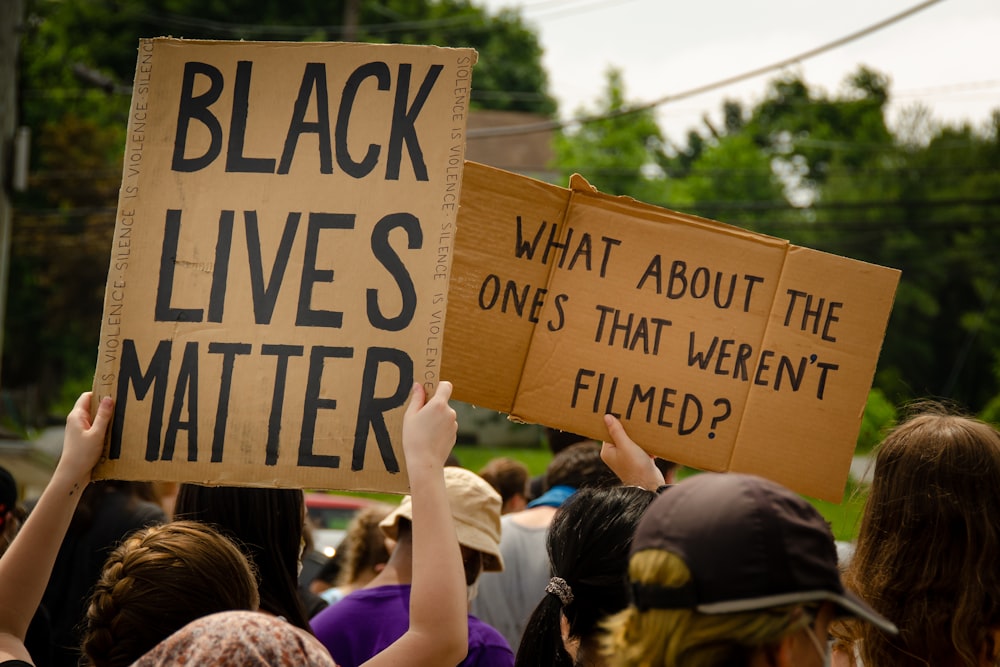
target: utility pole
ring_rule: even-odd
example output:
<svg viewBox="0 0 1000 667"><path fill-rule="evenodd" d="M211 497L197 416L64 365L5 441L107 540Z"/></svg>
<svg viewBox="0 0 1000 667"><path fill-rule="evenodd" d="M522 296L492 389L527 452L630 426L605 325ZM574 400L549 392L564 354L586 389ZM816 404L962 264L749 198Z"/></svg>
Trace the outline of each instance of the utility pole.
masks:
<svg viewBox="0 0 1000 667"><path fill-rule="evenodd" d="M24 0L0 0L0 350L2 352L6 319L8 280L13 211L10 197L13 184L15 134L18 121L18 72L20 37L23 24Z"/></svg>
<svg viewBox="0 0 1000 667"><path fill-rule="evenodd" d="M346 0L343 9L341 41L348 42L356 41L358 29L360 9L360 0Z"/></svg>

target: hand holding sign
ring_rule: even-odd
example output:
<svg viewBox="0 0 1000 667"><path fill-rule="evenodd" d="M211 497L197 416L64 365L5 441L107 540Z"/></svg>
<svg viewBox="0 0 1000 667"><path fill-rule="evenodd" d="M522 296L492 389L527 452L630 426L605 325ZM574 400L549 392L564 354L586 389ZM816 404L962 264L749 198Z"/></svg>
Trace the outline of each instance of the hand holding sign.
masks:
<svg viewBox="0 0 1000 667"><path fill-rule="evenodd" d="M613 441L602 443L601 458L621 480L623 484L637 486L654 491L665 483L664 476L655 464L654 459L629 437L620 421L612 415L608 414L603 417Z"/></svg>
<svg viewBox="0 0 1000 667"><path fill-rule="evenodd" d="M448 402L452 389L451 382L441 381L438 386L436 393L430 400L426 400L426 394L422 385L415 383L411 393L411 398L403 419L403 430L402 443L408 471L412 479L413 475L424 471L440 469L455 443L457 434L457 419L455 410L451 408Z"/></svg>
<svg viewBox="0 0 1000 667"><path fill-rule="evenodd" d="M105 397L98 402L96 412L91 412L92 392L84 392L77 400L72 411L67 415L63 451L54 474L79 485L81 489L91 480L91 472L101 456L105 435L113 411L113 400L109 397Z"/></svg>

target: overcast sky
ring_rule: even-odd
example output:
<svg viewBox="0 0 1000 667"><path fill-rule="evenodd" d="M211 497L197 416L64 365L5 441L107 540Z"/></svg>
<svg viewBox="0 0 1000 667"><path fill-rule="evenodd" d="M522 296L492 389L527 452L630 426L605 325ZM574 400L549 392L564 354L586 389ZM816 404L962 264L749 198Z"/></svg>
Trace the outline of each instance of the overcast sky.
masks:
<svg viewBox="0 0 1000 667"><path fill-rule="evenodd" d="M552 92L559 101L564 118L583 105L593 110L604 88L606 70L611 65L623 70L627 98L632 102L651 101L775 63L846 36L920 4L918 0L478 0L494 11L501 7L520 7L527 22L539 33ZM811 84L835 93L847 75L863 64L891 76L891 123L901 107L920 102L928 106L937 120L985 123L992 109L1000 108L1000 0L943 0L884 29L793 66ZM739 98L749 105L759 101L775 72L718 90L658 107L661 126L673 140L682 140L688 129L700 125L704 112L717 121L723 98Z"/></svg>

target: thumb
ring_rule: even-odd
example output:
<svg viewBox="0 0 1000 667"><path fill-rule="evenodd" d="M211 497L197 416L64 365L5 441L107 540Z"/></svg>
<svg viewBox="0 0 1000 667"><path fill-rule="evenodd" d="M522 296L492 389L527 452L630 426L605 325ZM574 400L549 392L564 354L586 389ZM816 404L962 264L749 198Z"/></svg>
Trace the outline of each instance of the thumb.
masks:
<svg viewBox="0 0 1000 667"><path fill-rule="evenodd" d="M618 445L623 437L628 438L621 423L616 417L610 414L604 414L604 421L608 429L609 434L614 442L614 445Z"/></svg>
<svg viewBox="0 0 1000 667"><path fill-rule="evenodd" d="M441 380L438 385L435 394L433 398L447 403L451 395L453 387L449 381Z"/></svg>
<svg viewBox="0 0 1000 667"><path fill-rule="evenodd" d="M411 392L411 399L406 411L407 415L414 415L423 407L426 398L426 394L423 387L420 383L414 382Z"/></svg>
<svg viewBox="0 0 1000 667"><path fill-rule="evenodd" d="M604 441L601 446L600 457L604 463L610 466L613 463L617 460L618 452L617 446L612 442Z"/></svg>
<svg viewBox="0 0 1000 667"><path fill-rule="evenodd" d="M90 430L92 432L105 433L113 411L113 401L109 396L105 396L101 400L98 407L97 413L94 418Z"/></svg>

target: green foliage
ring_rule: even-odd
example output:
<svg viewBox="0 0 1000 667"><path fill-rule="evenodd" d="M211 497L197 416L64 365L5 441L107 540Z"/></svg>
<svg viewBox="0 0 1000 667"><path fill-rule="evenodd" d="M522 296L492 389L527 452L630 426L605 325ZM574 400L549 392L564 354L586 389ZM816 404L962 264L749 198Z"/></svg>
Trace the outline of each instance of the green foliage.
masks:
<svg viewBox="0 0 1000 667"><path fill-rule="evenodd" d="M856 453L865 454L871 451L882 439L887 429L895 425L897 418L897 409L886 397L883 391L874 387L870 392L867 400L857 441Z"/></svg>
<svg viewBox="0 0 1000 667"><path fill-rule="evenodd" d="M524 463L532 476L543 474L552 458L552 453L546 448L528 448L490 447L471 445L457 445L452 451L462 466L473 471L478 471L494 458L507 457Z"/></svg>
<svg viewBox="0 0 1000 667"><path fill-rule="evenodd" d="M621 72L613 69L607 73L607 85L604 98L592 114L601 118L583 125L577 131L557 136L555 142L556 155L555 168L559 170L565 182L574 173L581 173L594 186L605 193L630 196L643 201L657 201L663 191L659 180L646 175L646 170L657 165L662 159L663 137L651 111L623 114L628 107ZM578 114L587 114L586 110L580 110Z"/></svg>
<svg viewBox="0 0 1000 667"><path fill-rule="evenodd" d="M726 101L721 128L706 122L707 132L689 131L684 145L665 151L637 152L643 137L658 136L648 115L624 115L596 121L561 137L557 145L561 169L572 164L600 188L784 238L802 245L903 270L874 382L877 391L870 400L866 426L878 427L878 419L889 417L889 408L922 397L944 397L973 410L1000 414L1000 267L995 259L1000 246L1000 111L982 128L936 124L924 109L914 107L901 115L898 128L891 128L885 119L891 84L886 76L863 66L848 77L842 90L832 95L815 89L797 75L772 80L762 101L746 112L738 102ZM622 93L612 82L598 108L608 112L622 107ZM641 178L641 167L651 161L661 167L667 179ZM621 175L620 180L602 179L604 174ZM862 447L876 434L863 434Z"/></svg>
<svg viewBox="0 0 1000 667"><path fill-rule="evenodd" d="M815 499L807 498L829 523L835 539L849 542L854 540L858 531L865 501L868 494L868 486L849 480L842 500L839 504Z"/></svg>
<svg viewBox="0 0 1000 667"><path fill-rule="evenodd" d="M105 281L119 185L128 109L139 38L167 35L192 39L339 40L348 36L342 23L349 0L318 3L310 0L26 0L27 21L21 44L21 123L33 129L31 189L16 199L7 313L18 325L8 327L4 342L3 375L5 389L31 387L47 406L58 401L63 383L67 394L92 380ZM352 2L358 11L353 41L424 44L477 48L480 58L474 74L473 106L551 114L556 106L548 91L537 36L515 11L505 10L494 15L466 0L390 0L386 2Z"/></svg>

